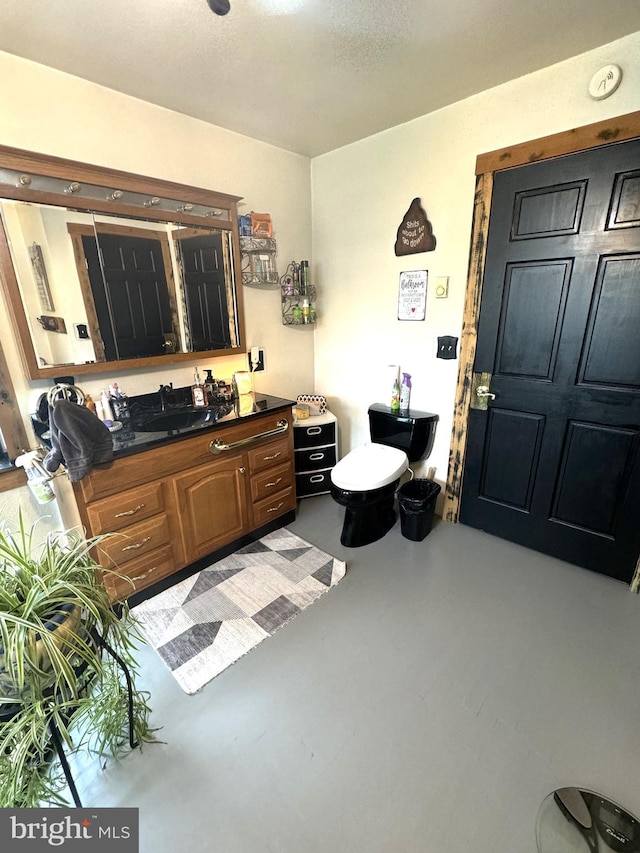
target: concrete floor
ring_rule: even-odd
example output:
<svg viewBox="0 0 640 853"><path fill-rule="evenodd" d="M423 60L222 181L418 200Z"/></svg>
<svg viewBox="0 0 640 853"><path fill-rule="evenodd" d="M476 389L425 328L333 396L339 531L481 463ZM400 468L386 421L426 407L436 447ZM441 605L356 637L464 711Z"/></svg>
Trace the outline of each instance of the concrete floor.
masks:
<svg viewBox="0 0 640 853"><path fill-rule="evenodd" d="M640 806L640 600L622 584L460 525L438 524L421 544L402 538L399 523L382 541L360 549L344 549L339 542L343 511L328 495L301 501L292 531L347 563L347 573L341 584L193 696L185 695L152 650L143 648L141 685L152 692L153 721L165 743L149 746L102 770L96 761L76 770L84 805L140 807L141 853L534 853L536 814L544 798L556 787L575 785L602 792L638 816Z"/></svg>

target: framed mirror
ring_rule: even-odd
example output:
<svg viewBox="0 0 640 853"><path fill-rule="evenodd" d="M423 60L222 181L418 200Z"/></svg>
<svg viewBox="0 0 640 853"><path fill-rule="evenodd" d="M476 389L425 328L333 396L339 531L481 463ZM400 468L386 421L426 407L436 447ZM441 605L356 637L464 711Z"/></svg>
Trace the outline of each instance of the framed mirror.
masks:
<svg viewBox="0 0 640 853"><path fill-rule="evenodd" d="M27 375L32 379L52 378L65 374L80 375L192 361L195 353L207 357L245 352L237 219L238 197L30 153L0 146L0 275L20 344Z"/></svg>

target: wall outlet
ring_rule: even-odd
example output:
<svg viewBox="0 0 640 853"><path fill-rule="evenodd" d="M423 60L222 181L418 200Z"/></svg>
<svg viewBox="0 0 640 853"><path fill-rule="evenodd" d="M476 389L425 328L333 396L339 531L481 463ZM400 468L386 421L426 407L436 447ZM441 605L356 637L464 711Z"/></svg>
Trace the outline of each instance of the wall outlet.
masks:
<svg viewBox="0 0 640 853"><path fill-rule="evenodd" d="M249 372L259 372L265 370L265 352L263 348L256 347L252 347L248 353L249 365ZM253 362L257 361L255 368Z"/></svg>

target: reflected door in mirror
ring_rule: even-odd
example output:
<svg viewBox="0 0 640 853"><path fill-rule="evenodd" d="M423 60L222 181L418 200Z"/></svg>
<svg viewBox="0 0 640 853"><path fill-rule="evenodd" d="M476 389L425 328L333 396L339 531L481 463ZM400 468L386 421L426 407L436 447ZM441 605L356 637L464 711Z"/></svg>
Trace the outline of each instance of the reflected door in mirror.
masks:
<svg viewBox="0 0 640 853"><path fill-rule="evenodd" d="M178 337L176 311L172 308L160 240L151 237L133 236L106 233L99 231L99 253L94 237L84 236L82 240L87 263L92 294L107 361L165 354L167 345ZM175 350L175 344L171 343L169 351Z"/></svg>
<svg viewBox="0 0 640 853"><path fill-rule="evenodd" d="M227 294L227 283L225 274L222 240L221 233L210 233L200 236L175 238L182 261L183 283L188 321L188 327L191 338L190 347L191 351L202 351L226 348L232 346L229 324L229 316Z"/></svg>

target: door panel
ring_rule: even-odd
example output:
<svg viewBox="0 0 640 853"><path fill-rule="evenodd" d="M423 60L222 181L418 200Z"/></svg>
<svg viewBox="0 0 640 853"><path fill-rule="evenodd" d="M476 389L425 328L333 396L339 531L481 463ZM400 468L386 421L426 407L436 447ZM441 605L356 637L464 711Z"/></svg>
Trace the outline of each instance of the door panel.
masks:
<svg viewBox="0 0 640 853"><path fill-rule="evenodd" d="M571 261L561 261L555 264L545 262L511 265L507 266L502 315L498 332L498 343L495 373L516 375L551 380L557 352L564 314L571 268Z"/></svg>
<svg viewBox="0 0 640 853"><path fill-rule="evenodd" d="M513 240L539 238L545 236L557 236L578 233L584 205L587 181L583 180L575 183L551 187L538 188L516 193L511 238Z"/></svg>
<svg viewBox="0 0 640 853"><path fill-rule="evenodd" d="M635 435L633 430L572 421L568 426L567 434L560 458L560 474L556 486L551 517L553 521L574 525L592 533L614 538L616 531L621 503L626 489L635 451Z"/></svg>
<svg viewBox="0 0 640 853"><path fill-rule="evenodd" d="M523 412L518 412L501 409L494 409L489 412L482 468L480 497L528 512L530 511L535 474L538 467L541 439L544 429L544 416Z"/></svg>
<svg viewBox="0 0 640 853"><path fill-rule="evenodd" d="M491 390L496 396L486 411L470 410L460 521L629 582L640 550L640 169L640 140L633 141L500 172L495 176L474 370L492 374Z"/></svg>
<svg viewBox="0 0 640 853"><path fill-rule="evenodd" d="M598 271L585 342L586 348L578 382L640 389L640 299L638 293L640 278L640 255L633 256L606 258L602 260Z"/></svg>

